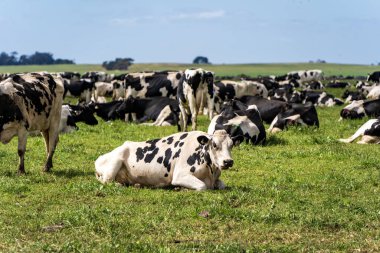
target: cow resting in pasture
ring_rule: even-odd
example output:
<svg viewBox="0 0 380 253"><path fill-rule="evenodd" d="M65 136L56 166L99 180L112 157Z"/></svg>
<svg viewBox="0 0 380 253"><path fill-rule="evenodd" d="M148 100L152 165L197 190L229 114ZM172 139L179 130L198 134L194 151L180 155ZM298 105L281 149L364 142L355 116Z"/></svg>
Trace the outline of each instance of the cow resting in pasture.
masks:
<svg viewBox="0 0 380 253"><path fill-rule="evenodd" d="M236 145L244 138L240 135L232 140L224 130L218 130L212 135L199 131L194 131L186 133L178 133L159 139L152 140L144 142L126 142L112 151L99 157L95 162L96 177L102 184L115 181L121 184L130 185L138 184L144 186L158 187L173 186L179 186L197 190L216 189L224 189L225 185L220 179L221 169L227 169L233 166L233 160L231 156L232 145Z"/></svg>
<svg viewBox="0 0 380 253"><path fill-rule="evenodd" d="M367 144L371 143L380 144L380 118L376 118L378 119L371 119L369 120L365 123L350 137L346 139L339 139L340 142L349 143L350 143L356 140L357 138L362 137L360 141L356 142L359 144Z"/></svg>
<svg viewBox="0 0 380 253"><path fill-rule="evenodd" d="M14 136L18 135L18 146L19 164L18 171L21 175L25 173L24 162L28 132L37 130L41 132L45 140L47 156L47 160L45 164L44 171L50 171L53 165L52 160L55 149L58 142L58 136L64 89L62 77L43 73L29 73L27 74L14 75L0 83L0 141L5 144L9 142Z"/></svg>

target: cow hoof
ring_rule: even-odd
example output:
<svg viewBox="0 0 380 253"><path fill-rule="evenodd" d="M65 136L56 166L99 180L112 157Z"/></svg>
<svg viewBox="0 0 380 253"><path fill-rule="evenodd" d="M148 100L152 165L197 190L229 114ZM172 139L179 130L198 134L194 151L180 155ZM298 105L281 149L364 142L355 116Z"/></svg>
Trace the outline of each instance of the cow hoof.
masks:
<svg viewBox="0 0 380 253"><path fill-rule="evenodd" d="M46 167L43 168L43 172L50 172L51 171L51 167L44 166Z"/></svg>
<svg viewBox="0 0 380 253"><path fill-rule="evenodd" d="M18 170L17 175L21 176L26 175L26 174L25 170Z"/></svg>

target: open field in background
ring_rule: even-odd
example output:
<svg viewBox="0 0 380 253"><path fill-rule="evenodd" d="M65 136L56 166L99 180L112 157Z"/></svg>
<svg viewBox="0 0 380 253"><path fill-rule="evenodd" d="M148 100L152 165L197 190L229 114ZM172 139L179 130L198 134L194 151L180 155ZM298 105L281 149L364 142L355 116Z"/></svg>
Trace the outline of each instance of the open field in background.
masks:
<svg viewBox="0 0 380 253"><path fill-rule="evenodd" d="M234 167L221 173L228 190L198 192L187 190L158 189L122 187L113 184L102 186L94 177L94 162L98 156L110 151L127 140L141 141L165 136L176 132L176 127L151 127L125 123L121 121L105 122L99 119L99 125L92 127L79 123L80 131L61 136L54 158L54 166L50 174L41 172L45 159L43 137L29 137L25 162L27 176L17 176L17 137L8 144L0 147L0 252L57 252L186 252L190 251L223 252L253 251L278 252L380 252L380 151L377 145L338 144L337 139L350 136L367 119L338 122L340 107L318 108L320 128L304 128L294 127L285 132L269 136L266 146L252 146L243 144L233 150ZM220 75L230 75L243 73L248 75L281 73L302 68L323 68L313 64L302 67L288 66L273 66L239 65L219 70ZM331 65L330 74L363 75L374 70L369 66L353 67L339 71L339 67ZM200 117L200 130L206 131L209 121L204 117ZM340 95L344 89L328 89L336 95ZM198 214L206 210L210 215L204 218ZM46 69L50 71L70 70L79 71L74 69ZM165 69L180 69L170 65L165 65ZM131 68L130 72L144 70ZM82 72L89 70L83 65ZM27 71L43 70L35 68Z"/></svg>
<svg viewBox="0 0 380 253"><path fill-rule="evenodd" d="M182 64L133 64L127 72L133 72L153 70L182 70L188 68L196 68L201 67L215 72L217 76L221 76L245 74L254 77L260 75L281 75L293 70L312 69L319 69L323 70L326 76L337 75L350 76L365 76L369 73L380 69L380 66L359 65L337 64L297 63L291 63L287 64L237 64L215 65L204 65ZM39 66L35 65L27 66L0 66L0 73L7 73L41 71L46 71L50 72L59 71L74 71L82 73L89 71L104 71L101 65L91 64L79 64L75 65L51 65ZM127 71L108 71L111 73L123 73Z"/></svg>

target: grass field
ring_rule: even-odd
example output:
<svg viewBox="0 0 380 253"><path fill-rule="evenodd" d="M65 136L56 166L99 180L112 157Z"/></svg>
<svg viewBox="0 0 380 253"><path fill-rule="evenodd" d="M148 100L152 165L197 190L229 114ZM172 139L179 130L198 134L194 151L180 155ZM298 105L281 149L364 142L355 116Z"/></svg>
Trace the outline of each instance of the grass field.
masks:
<svg viewBox="0 0 380 253"><path fill-rule="evenodd" d="M329 108L318 108L320 128L303 128L295 127L276 135L269 135L267 145L255 147L243 144L233 150L234 168L222 172L222 179L229 188L225 190L198 192L187 190L176 190L122 187L112 184L103 186L94 177L94 162L99 155L106 153L128 140L140 141L165 136L177 131L175 127L152 127L130 124L119 121L109 123L99 120L99 125L92 127L79 123L80 130L74 133L61 135L54 161L54 167L51 173L41 173L45 158L43 141L41 137L28 137L26 160L26 176L16 175L18 159L16 138L6 145L0 145L0 252L187 252L191 251L214 252L380 252L380 165L379 161L380 153L379 146L337 143L336 139L349 136L368 119L338 122L340 107ZM230 68L223 75L240 72L254 75L259 68L246 69ZM329 71L334 74L364 75L370 67L361 69L354 73ZM262 73L276 74L270 71L285 71L285 68L262 67ZM205 117L200 117L200 130L206 130L209 122ZM199 214L207 210L208 218ZM340 94L343 90L335 90L334 94Z"/></svg>

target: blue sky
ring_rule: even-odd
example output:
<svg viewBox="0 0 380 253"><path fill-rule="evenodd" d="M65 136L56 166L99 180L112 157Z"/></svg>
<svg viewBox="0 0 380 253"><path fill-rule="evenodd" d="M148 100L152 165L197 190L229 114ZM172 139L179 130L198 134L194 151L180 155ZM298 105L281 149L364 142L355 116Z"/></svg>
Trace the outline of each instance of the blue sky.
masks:
<svg viewBox="0 0 380 253"><path fill-rule="evenodd" d="M310 60L324 59L328 62L368 64L380 62L380 0L244 0L240 1L171 0L154 1L140 0L105 0L0 0L0 8L2 12L0 19L0 51L11 52L16 50L20 54L30 54L36 51L53 53L55 58L73 59L78 63L99 63L119 57L132 57L137 63L160 62L170 62L189 63L198 55L207 56L212 63L260 63L283 62L306 62Z"/></svg>

